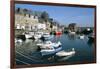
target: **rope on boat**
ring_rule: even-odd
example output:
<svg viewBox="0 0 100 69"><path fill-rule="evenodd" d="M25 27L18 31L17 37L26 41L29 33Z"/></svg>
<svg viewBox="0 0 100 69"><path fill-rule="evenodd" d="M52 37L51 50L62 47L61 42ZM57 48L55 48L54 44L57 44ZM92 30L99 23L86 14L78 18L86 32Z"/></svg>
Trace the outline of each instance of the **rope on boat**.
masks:
<svg viewBox="0 0 100 69"><path fill-rule="evenodd" d="M22 61L18 59L15 60L18 61L28 65L30 65L30 64Z"/></svg>

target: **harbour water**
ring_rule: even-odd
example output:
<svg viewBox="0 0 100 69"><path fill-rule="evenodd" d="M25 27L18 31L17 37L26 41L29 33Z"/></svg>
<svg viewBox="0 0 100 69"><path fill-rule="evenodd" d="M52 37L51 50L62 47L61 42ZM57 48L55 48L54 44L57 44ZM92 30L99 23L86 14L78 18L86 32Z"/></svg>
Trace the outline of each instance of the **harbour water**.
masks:
<svg viewBox="0 0 100 69"><path fill-rule="evenodd" d="M88 63L95 61L95 54L94 43L91 43L87 40L89 40L87 35L86 34L84 39L80 39L79 36L80 35L72 34L62 34L64 35L56 36L56 35L50 40L53 42L55 42L60 41L62 44L62 50L63 50L67 51L72 49L73 48L74 48L76 52L75 55L66 57L59 57L61 58L54 56L56 55L52 55L42 56L39 50L38 51L38 46L35 45L41 40L35 40L27 39L21 43L15 43L16 59L16 65L31 64L50 64L64 62L71 63L75 63L79 62L81 63L90 62Z"/></svg>

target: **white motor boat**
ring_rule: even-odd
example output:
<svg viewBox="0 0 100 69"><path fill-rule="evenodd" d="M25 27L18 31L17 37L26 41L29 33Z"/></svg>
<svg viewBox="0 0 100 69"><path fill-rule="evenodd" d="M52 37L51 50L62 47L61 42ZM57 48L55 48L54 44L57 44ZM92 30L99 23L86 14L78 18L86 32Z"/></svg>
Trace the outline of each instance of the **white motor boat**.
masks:
<svg viewBox="0 0 100 69"><path fill-rule="evenodd" d="M51 42L51 41L47 41L44 43L36 44L40 47L41 51L40 51L42 55L42 56L52 54L54 54L62 49L61 44L60 42L54 43Z"/></svg>
<svg viewBox="0 0 100 69"><path fill-rule="evenodd" d="M70 34L75 34L77 32L70 32Z"/></svg>
<svg viewBox="0 0 100 69"><path fill-rule="evenodd" d="M83 35L79 35L80 40L81 39L84 39L86 37Z"/></svg>
<svg viewBox="0 0 100 69"><path fill-rule="evenodd" d="M52 47L44 47L46 48L41 48L41 51L40 51L42 55L42 56L51 54L56 50Z"/></svg>
<svg viewBox="0 0 100 69"><path fill-rule="evenodd" d="M58 56L61 57L72 55L76 54L75 53L74 47L73 49L72 47L72 51L67 52L65 51L61 51L55 54Z"/></svg>
<svg viewBox="0 0 100 69"><path fill-rule="evenodd" d="M44 47L51 46L56 47L61 46L61 42L59 41L55 43L54 43L50 41L47 41L43 43L38 43L37 46L39 46L41 48L46 48Z"/></svg>
<svg viewBox="0 0 100 69"><path fill-rule="evenodd" d="M21 43L24 42L20 39L16 39L15 37L15 43Z"/></svg>
<svg viewBox="0 0 100 69"><path fill-rule="evenodd" d="M73 31L69 31L70 34L75 34L77 33Z"/></svg>
<svg viewBox="0 0 100 69"><path fill-rule="evenodd" d="M25 34L25 37L28 38L32 38L33 36L29 34Z"/></svg>
<svg viewBox="0 0 100 69"><path fill-rule="evenodd" d="M88 38L90 39L94 39L95 38L95 34L93 33L89 35Z"/></svg>
<svg viewBox="0 0 100 69"><path fill-rule="evenodd" d="M34 34L34 38L37 39L41 38L43 34L43 32L37 32Z"/></svg>
<svg viewBox="0 0 100 69"><path fill-rule="evenodd" d="M70 55L68 56L62 57L59 59L57 60L59 61L63 61L67 60L73 56L74 55Z"/></svg>
<svg viewBox="0 0 100 69"><path fill-rule="evenodd" d="M44 32L43 37L48 38L50 37L50 34L49 33L45 33Z"/></svg>
<svg viewBox="0 0 100 69"><path fill-rule="evenodd" d="M32 38L34 36L34 32L30 31L28 32L22 33L24 34L26 38Z"/></svg>
<svg viewBox="0 0 100 69"><path fill-rule="evenodd" d="M49 55L54 54L61 50L63 48L61 46L57 47L49 46L51 47L41 48L41 51L40 51L42 55L42 56L47 55Z"/></svg>

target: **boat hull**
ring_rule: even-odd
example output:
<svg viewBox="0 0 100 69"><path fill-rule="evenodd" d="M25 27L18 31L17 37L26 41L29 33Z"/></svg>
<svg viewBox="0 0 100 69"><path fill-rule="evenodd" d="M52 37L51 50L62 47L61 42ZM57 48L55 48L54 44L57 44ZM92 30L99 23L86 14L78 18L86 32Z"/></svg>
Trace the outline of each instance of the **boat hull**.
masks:
<svg viewBox="0 0 100 69"><path fill-rule="evenodd" d="M41 50L41 52L42 56L55 54L63 49L61 48L63 47L59 47L59 48L51 50Z"/></svg>
<svg viewBox="0 0 100 69"><path fill-rule="evenodd" d="M34 36L27 34L25 34L25 37L28 38L32 38Z"/></svg>
<svg viewBox="0 0 100 69"><path fill-rule="evenodd" d="M63 33L61 32L56 32L56 35L61 35Z"/></svg>

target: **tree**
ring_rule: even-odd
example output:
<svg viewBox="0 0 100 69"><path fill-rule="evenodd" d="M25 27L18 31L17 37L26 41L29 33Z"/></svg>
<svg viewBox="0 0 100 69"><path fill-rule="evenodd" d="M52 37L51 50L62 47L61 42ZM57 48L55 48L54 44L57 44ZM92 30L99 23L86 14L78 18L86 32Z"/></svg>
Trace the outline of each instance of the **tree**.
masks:
<svg viewBox="0 0 100 69"><path fill-rule="evenodd" d="M41 19L42 19L46 22L47 22L49 18L49 14L45 11L41 14Z"/></svg>
<svg viewBox="0 0 100 69"><path fill-rule="evenodd" d="M76 25L76 23L73 23L69 24L69 27L75 27Z"/></svg>
<svg viewBox="0 0 100 69"><path fill-rule="evenodd" d="M78 24L74 23L70 23L72 24L69 24L68 28L70 28L68 29L74 32L76 31L76 25Z"/></svg>
<svg viewBox="0 0 100 69"><path fill-rule="evenodd" d="M16 12L17 10L18 14L20 12L20 8L17 8Z"/></svg>
<svg viewBox="0 0 100 69"><path fill-rule="evenodd" d="M63 31L66 35L68 32L68 28L66 27L64 27L64 31Z"/></svg>

